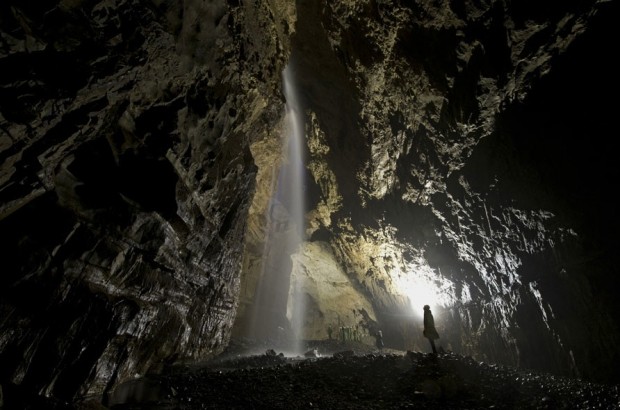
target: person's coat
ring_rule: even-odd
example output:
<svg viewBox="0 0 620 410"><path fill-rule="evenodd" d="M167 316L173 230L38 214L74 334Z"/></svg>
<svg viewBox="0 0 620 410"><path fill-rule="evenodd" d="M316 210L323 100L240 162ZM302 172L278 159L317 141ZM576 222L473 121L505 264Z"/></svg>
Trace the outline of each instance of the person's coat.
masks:
<svg viewBox="0 0 620 410"><path fill-rule="evenodd" d="M440 338L438 333L435 327L434 320L433 316L430 309L424 309L424 328L423 333L424 337L434 340Z"/></svg>

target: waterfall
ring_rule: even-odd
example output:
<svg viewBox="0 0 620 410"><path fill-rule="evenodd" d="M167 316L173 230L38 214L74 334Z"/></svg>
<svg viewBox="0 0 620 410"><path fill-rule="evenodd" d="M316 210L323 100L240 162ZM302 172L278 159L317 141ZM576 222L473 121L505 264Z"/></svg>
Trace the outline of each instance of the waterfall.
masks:
<svg viewBox="0 0 620 410"><path fill-rule="evenodd" d="M288 169L291 175L287 178L288 184L282 187L288 197L289 209L291 221L295 227L290 239L295 250L300 251L300 246L305 238L305 209L304 182L305 168L304 155L305 137L303 112L300 106L292 68L290 63L283 72L284 93L286 100L287 113L288 153ZM300 281L295 279L300 275L295 276L291 270L290 287L287 306L287 314L295 340L294 350L300 354L304 349L303 342L304 336L303 332L306 307ZM292 270L296 268L296 264L292 263Z"/></svg>
<svg viewBox="0 0 620 410"><path fill-rule="evenodd" d="M286 101L286 116L288 126L286 130L288 137L288 171L290 175L286 180L286 184L281 187L288 197L290 206L289 209L291 220L295 225L299 234L299 243L303 238L305 229L304 216L305 212L304 187L305 183L304 178L305 171L304 152L305 135L302 111L298 99L291 68L287 66L283 73L284 90Z"/></svg>
<svg viewBox="0 0 620 410"><path fill-rule="evenodd" d="M262 257L260 278L257 284L252 309L249 334L258 341L266 342L276 347L285 348L292 354L298 354L304 351L302 330L305 314L305 308L297 282L292 277L295 266L291 256L299 252L305 233L305 209L304 186L305 165L304 160L305 139L303 113L298 100L291 67L287 66L283 73L283 89L286 100L285 125L282 137L284 146L282 163L279 168L266 214L266 234Z"/></svg>

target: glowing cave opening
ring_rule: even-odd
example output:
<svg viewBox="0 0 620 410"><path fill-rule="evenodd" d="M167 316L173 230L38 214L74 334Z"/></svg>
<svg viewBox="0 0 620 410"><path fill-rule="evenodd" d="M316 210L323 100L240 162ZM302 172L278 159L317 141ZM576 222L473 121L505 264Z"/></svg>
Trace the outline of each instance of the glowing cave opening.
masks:
<svg viewBox="0 0 620 410"><path fill-rule="evenodd" d="M431 311L436 312L438 307L445 308L455 305L458 299L456 292L454 283L443 277L426 264L419 263L409 267L406 272L396 276L396 286L399 293L408 301L409 307L415 316L420 318L423 317L423 305L430 305Z"/></svg>

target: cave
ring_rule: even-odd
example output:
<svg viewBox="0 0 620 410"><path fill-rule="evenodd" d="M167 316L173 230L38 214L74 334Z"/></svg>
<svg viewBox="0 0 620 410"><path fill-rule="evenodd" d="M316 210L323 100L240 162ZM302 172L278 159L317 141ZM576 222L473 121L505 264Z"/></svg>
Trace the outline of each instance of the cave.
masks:
<svg viewBox="0 0 620 410"><path fill-rule="evenodd" d="M0 276L0 409L24 402L107 406L118 387L147 374L165 374L174 364L207 362L241 341L294 354L303 353L307 342L346 336L372 347L380 329L386 348L412 355L430 350L422 331L423 305L429 305L435 317L441 350L482 363L532 371L609 386L620 384L620 303L615 293L620 286L616 257L620 224L613 187L619 176L615 155L616 59L610 46L619 5L609 0L553 1L356 0L331 2L324 0L60 0L30 1L4 0L0 6L0 239L3 267Z"/></svg>

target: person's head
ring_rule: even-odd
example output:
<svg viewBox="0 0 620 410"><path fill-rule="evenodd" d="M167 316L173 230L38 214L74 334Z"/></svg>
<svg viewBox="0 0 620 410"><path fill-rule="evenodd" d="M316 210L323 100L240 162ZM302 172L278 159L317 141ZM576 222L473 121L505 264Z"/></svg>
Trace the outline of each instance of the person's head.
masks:
<svg viewBox="0 0 620 410"><path fill-rule="evenodd" d="M430 306L428 305L424 305L423 309L426 311L426 310L430 310Z"/></svg>

